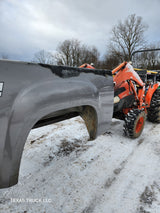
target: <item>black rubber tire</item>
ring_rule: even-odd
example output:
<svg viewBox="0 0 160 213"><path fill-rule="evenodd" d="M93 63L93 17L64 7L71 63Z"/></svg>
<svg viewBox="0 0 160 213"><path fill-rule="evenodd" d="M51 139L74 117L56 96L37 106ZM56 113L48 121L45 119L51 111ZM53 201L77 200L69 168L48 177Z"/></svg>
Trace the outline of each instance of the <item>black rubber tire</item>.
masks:
<svg viewBox="0 0 160 213"><path fill-rule="evenodd" d="M147 111L148 111L148 115L147 116L149 121L153 122L154 123L160 123L160 89L157 89L154 93L152 97L150 106Z"/></svg>
<svg viewBox="0 0 160 213"><path fill-rule="evenodd" d="M136 109L132 109L134 110L130 110L125 117L124 124L124 134L129 137L132 138L136 138L140 136L143 130L146 118L146 113L142 110ZM137 128L138 124L139 126L139 131Z"/></svg>

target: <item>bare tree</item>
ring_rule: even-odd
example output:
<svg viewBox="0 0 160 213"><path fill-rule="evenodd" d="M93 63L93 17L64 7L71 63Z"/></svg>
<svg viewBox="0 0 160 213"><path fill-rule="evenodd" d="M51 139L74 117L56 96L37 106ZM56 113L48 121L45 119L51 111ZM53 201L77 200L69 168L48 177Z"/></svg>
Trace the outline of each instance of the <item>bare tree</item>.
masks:
<svg viewBox="0 0 160 213"><path fill-rule="evenodd" d="M132 14L126 18L124 22L119 21L119 23L115 26L113 27L112 32L112 36L109 45L110 50L113 54L118 56L121 60L131 60L131 56L134 50L144 47L145 44L144 33L147 28L147 25L142 22L142 17Z"/></svg>
<svg viewBox="0 0 160 213"><path fill-rule="evenodd" d="M96 65L98 64L99 56L100 55L96 47L89 47L81 43L79 40L75 39L70 39L72 40L65 40L64 42L60 43L57 49L57 53L55 56L56 60L58 65L66 65L70 66L77 67L84 63L93 63Z"/></svg>
<svg viewBox="0 0 160 213"><path fill-rule="evenodd" d="M43 50L40 51L34 54L34 57L32 61L37 63L50 64L55 64L55 60L53 54L47 51Z"/></svg>
<svg viewBox="0 0 160 213"><path fill-rule="evenodd" d="M100 54L97 48L94 46L88 47L90 46L83 45L81 49L81 64L86 63L90 63L88 64L93 63L94 63L95 67L99 68L98 67L99 65L99 60Z"/></svg>
<svg viewBox="0 0 160 213"><path fill-rule="evenodd" d="M133 60L132 60L134 64L134 66L145 69L159 69L160 67L160 60L159 62L160 55L160 51L149 51L145 52L140 53L142 52L140 52L134 55ZM159 45L157 44L151 44L150 46L149 44L147 49L155 49L159 48Z"/></svg>
<svg viewBox="0 0 160 213"><path fill-rule="evenodd" d="M113 69L121 63L121 61L119 57L115 54L111 53L113 54L105 54L102 61L101 62L100 68L105 69L111 69L112 70Z"/></svg>
<svg viewBox="0 0 160 213"><path fill-rule="evenodd" d="M57 54L55 56L58 65L62 65L75 66L80 63L80 59L81 51L80 41L76 40L78 39L73 39L71 40L66 40L58 45L57 50Z"/></svg>

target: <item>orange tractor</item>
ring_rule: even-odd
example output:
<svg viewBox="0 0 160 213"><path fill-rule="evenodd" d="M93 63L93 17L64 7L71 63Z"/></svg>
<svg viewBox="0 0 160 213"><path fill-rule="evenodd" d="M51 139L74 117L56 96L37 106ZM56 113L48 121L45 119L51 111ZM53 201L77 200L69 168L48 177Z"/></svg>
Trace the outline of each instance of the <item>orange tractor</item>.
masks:
<svg viewBox="0 0 160 213"><path fill-rule="evenodd" d="M78 67L81 68L86 68L91 69L95 69L94 66L94 64L93 63L89 64L85 63L80 66Z"/></svg>
<svg viewBox="0 0 160 213"><path fill-rule="evenodd" d="M143 75L144 83L138 74L128 62L124 62L121 64L112 71L114 83L115 84L114 89L115 94L114 95L114 112L113 117L124 120L124 133L131 138L135 138L139 137L143 129L145 122L146 116L148 116L148 121L160 123L160 92L159 83L152 79L147 79L147 70Z"/></svg>
<svg viewBox="0 0 160 213"><path fill-rule="evenodd" d="M160 123L160 85L155 78L149 78L145 69L142 76L140 76L133 68L131 64L126 62L124 62L115 68L112 72L114 84L114 108L113 117L119 119L124 120L124 131L125 135L132 138L136 138L140 136L144 127L145 121L147 116L149 121L154 122ZM88 64L85 67L89 69ZM84 65L80 66L84 67Z"/></svg>

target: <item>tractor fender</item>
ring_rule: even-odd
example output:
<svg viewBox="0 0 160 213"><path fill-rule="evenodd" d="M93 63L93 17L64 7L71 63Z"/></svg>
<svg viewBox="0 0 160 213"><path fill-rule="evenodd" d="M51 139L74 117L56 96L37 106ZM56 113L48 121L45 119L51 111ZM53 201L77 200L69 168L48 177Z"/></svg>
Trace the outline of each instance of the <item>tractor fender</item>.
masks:
<svg viewBox="0 0 160 213"><path fill-rule="evenodd" d="M150 106L151 100L154 93L160 85L160 83L157 83L151 86L152 85L150 85L146 94L145 98L145 102L148 106L149 108Z"/></svg>

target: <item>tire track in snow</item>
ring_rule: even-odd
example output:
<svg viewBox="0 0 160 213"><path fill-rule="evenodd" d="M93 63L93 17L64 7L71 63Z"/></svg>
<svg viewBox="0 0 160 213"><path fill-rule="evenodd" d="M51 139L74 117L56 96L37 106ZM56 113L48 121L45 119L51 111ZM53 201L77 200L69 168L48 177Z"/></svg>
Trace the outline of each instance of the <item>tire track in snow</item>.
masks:
<svg viewBox="0 0 160 213"><path fill-rule="evenodd" d="M123 170L125 170L126 165L129 165L132 158L138 151L142 146L146 146L146 143L148 143L148 142L144 143L148 137L149 135L150 137L150 132L154 130L157 126L158 125L153 125L147 130L147 134L142 138L142 137L138 139L127 139L131 141L135 140L136 142L136 146L134 147L133 148L132 152L120 163L118 167L114 169L112 174L106 181L104 185L104 189L100 194L95 196L95 198L91 200L90 204L81 212L84 213L89 213L94 212L94 210L98 204L100 204L103 199L106 190L107 190L112 187L112 185L116 183L117 181L117 179L121 172L123 172ZM118 123L119 125L119 122Z"/></svg>

